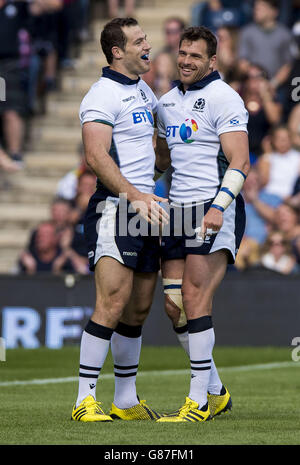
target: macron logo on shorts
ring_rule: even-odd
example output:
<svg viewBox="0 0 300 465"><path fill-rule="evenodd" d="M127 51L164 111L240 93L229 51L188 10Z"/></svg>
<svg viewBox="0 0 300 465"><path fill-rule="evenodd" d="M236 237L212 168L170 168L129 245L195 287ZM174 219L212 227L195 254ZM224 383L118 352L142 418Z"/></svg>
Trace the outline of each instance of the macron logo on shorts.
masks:
<svg viewBox="0 0 300 465"><path fill-rule="evenodd" d="M124 251L123 254L123 255L130 256L137 256L137 252Z"/></svg>

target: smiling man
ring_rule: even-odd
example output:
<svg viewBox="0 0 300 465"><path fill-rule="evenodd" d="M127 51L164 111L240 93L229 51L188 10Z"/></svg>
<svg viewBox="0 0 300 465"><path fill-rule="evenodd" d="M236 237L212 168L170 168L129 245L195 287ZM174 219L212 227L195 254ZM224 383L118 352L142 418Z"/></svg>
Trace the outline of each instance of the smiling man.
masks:
<svg viewBox="0 0 300 465"><path fill-rule="evenodd" d="M159 100L158 111L157 167L163 171L171 162L173 170L170 194L171 205L169 234L163 233L162 242L162 270L167 313L172 321L179 340L189 355L191 367L190 391L185 403L175 414L161 418L158 422L202 422L231 408L231 398L227 389L222 384L212 357L215 337L211 314L213 297L225 274L228 263L233 263L243 235L245 224L245 217L243 199L239 194L249 169L249 158L247 128L248 114L240 97L233 89L221 80L219 73L215 70L217 41L213 33L204 27L192 27L185 30L181 38L177 63L180 79L179 84Z"/></svg>
<svg viewBox="0 0 300 465"><path fill-rule="evenodd" d="M152 114L156 111L157 101L151 89L138 77L150 69L149 53L151 48L144 33L134 18L117 18L106 24L101 35L101 45L109 66L105 67L101 78L91 88L83 100L80 109L80 116L86 160L98 178L97 190L90 200L85 221L85 230L91 271L95 272L96 294L96 303L94 312L83 333L81 341L78 397L72 413L73 420L88 422L97 421L112 421L113 417L125 420L155 420L161 416L138 398L135 384L140 355L142 326L150 308L159 268L159 236L149 234L150 223L160 226L167 215L157 202L166 200L154 195L154 167L155 157L152 140L154 131ZM99 374L107 355L110 343L114 361L115 383L115 393L110 415L105 414L96 399L96 386ZM139 211L139 222L146 225L146 234L131 234L129 224ZM129 206L133 211L128 214Z"/></svg>

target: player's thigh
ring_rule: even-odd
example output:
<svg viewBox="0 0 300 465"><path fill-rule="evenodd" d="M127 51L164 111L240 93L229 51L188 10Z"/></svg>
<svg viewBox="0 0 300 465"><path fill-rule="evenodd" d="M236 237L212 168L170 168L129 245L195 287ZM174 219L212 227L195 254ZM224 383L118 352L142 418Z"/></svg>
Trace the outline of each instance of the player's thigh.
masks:
<svg viewBox="0 0 300 465"><path fill-rule="evenodd" d="M163 261L161 265L162 277L164 279L182 279L184 270L184 259L172 259L174 260L169 260Z"/></svg>
<svg viewBox="0 0 300 465"><path fill-rule="evenodd" d="M183 300L185 309L190 318L193 309L206 309L208 313L210 313L212 300L215 292L224 277L227 268L228 260L228 254L226 250L220 250L210 254L204 255L188 255L185 262L182 287Z"/></svg>
<svg viewBox="0 0 300 465"><path fill-rule="evenodd" d="M132 290L129 301L125 307L122 315L121 322L129 325L134 326L142 324L147 316L152 304L154 294L157 280L157 272L135 272L133 277L133 281Z"/></svg>
<svg viewBox="0 0 300 465"><path fill-rule="evenodd" d="M103 313L108 312L122 312L129 301L133 284L133 270L125 266L112 257L105 256L98 261L95 268L96 301L95 312Z"/></svg>

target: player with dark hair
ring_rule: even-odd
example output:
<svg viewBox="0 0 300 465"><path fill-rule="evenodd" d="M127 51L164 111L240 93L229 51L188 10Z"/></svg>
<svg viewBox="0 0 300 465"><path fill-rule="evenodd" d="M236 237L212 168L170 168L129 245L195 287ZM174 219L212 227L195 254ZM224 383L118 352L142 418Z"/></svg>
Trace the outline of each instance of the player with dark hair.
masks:
<svg viewBox="0 0 300 465"><path fill-rule="evenodd" d="M85 231L91 270L95 272L96 294L95 310L82 335L80 357L79 387L77 400L72 413L72 419L82 421L110 421L114 418L129 420L158 419L160 415L138 399L135 385L142 339L142 326L150 308L159 268L159 236L149 235L150 223L159 226L168 217L157 201L167 201L153 194L155 184L153 180L155 159L152 139L154 130L152 113L156 112L157 101L152 91L139 76L150 69L149 53L151 48L144 33L134 18L116 18L105 25L101 35L101 44L109 65L103 69L102 77L91 88L81 103L80 112L84 146L87 163L97 176L97 190L90 200L85 221ZM110 344L114 361L115 381L115 393L110 415L105 414L96 398L96 386L98 377L107 355ZM139 211L139 225L146 225L145 234L132 234L129 226L136 216Z"/></svg>
<svg viewBox="0 0 300 465"><path fill-rule="evenodd" d="M162 170L167 169L171 161L173 170L170 194L170 225L169 234L163 230L162 245L162 271L167 313L172 320L183 346L189 355L191 367L190 391L185 403L175 414L160 418L158 422L189 422L204 421L231 408L231 398L229 392L222 384L213 360L213 350L215 338L211 314L214 294L225 274L228 264L233 263L243 235L245 224L244 204L240 192L249 169L249 157L247 127L248 115L241 98L231 87L221 80L219 73L215 70L217 41L213 33L205 27L190 27L182 34L177 62L180 80L177 86L161 98L158 105L157 166Z"/></svg>

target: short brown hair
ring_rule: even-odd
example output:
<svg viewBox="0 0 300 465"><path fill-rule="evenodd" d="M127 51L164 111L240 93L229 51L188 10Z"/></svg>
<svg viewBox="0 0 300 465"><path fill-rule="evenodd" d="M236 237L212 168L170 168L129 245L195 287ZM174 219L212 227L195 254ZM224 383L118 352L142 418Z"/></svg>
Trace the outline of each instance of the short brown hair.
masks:
<svg viewBox="0 0 300 465"><path fill-rule="evenodd" d="M216 54L217 46L217 40L215 35L207 28L203 26L193 27L193 26L185 29L180 39L179 48L184 40L193 42L197 41L201 39L205 40L207 44L207 54L209 58Z"/></svg>
<svg viewBox="0 0 300 465"><path fill-rule="evenodd" d="M105 25L101 35L100 41L102 49L108 63L111 64L113 60L112 47L116 46L123 50L125 50L127 39L122 27L129 27L138 25L137 19L131 18L115 18Z"/></svg>

